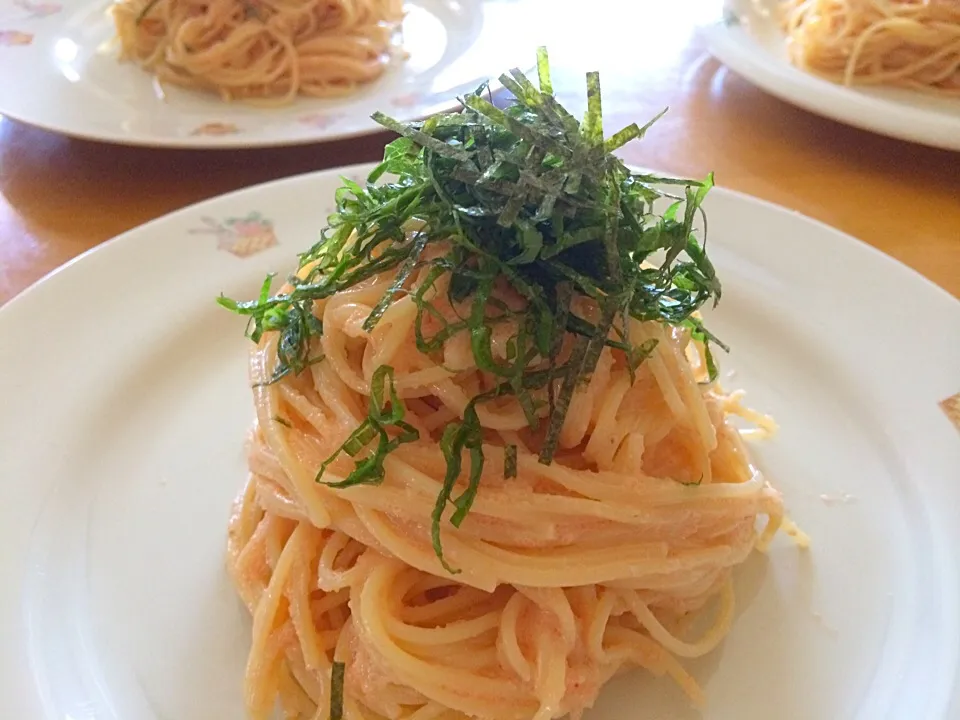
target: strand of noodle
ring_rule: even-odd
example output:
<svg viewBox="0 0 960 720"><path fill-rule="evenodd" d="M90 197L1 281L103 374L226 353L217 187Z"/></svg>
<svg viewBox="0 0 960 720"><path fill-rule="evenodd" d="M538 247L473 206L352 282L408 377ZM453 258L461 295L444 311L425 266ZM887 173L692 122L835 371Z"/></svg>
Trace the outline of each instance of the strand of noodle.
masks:
<svg viewBox="0 0 960 720"><path fill-rule="evenodd" d="M713 626L695 643L684 642L672 635L657 619L637 595L630 593L625 598L633 613L655 641L674 655L682 657L699 657L706 654L715 648L728 633L734 614L734 594L732 585L729 580L723 584L720 595L721 606Z"/></svg>
<svg viewBox="0 0 960 720"><path fill-rule="evenodd" d="M529 682L532 678L532 672L531 663L525 658L519 645L517 632L520 616L523 611L527 601L521 593L515 593L506 604L501 614L500 631L498 635L497 645L501 658L501 664L511 669L525 682Z"/></svg>
<svg viewBox="0 0 960 720"><path fill-rule="evenodd" d="M607 653L603 645L604 637L614 605L617 600L617 594L602 589L598 603L590 620L587 645L592 657L599 661L606 661Z"/></svg>
<svg viewBox="0 0 960 720"><path fill-rule="evenodd" d="M408 685L418 687L435 701L467 713L482 714L482 708L478 713L472 696L482 694L514 706L516 710L511 717L523 717L524 710L528 710L523 695L496 679L491 679L453 668L448 668L439 677L434 666L405 651L390 638L381 614L370 610L392 595L389 585L399 566L397 563L389 562L380 565L372 571L357 598L359 620L364 634L382 657L396 669L397 676Z"/></svg>
<svg viewBox="0 0 960 720"><path fill-rule="evenodd" d="M254 611L250 661L247 670L246 701L254 716L266 716L276 693L278 680L278 669L274 660L281 652L277 639L270 631L276 622L284 586L287 581L289 572L296 558L294 550L287 550L292 544L282 551L275 566L269 583ZM294 536L298 533L303 525L294 530ZM266 663L260 661L261 657L271 661Z"/></svg>
<svg viewBox="0 0 960 720"><path fill-rule="evenodd" d="M676 377L679 386L678 393L682 396L685 409L702 441L704 469L709 474L709 464L705 453L711 451L716 447L716 431L709 417L706 405L702 401L701 389L685 356L685 344L668 341L667 336L670 332L680 333L678 330L671 331L654 323L653 334L658 340L658 349L670 358L669 368ZM634 320L633 325L642 325L638 321Z"/></svg>
<svg viewBox="0 0 960 720"><path fill-rule="evenodd" d="M266 435L269 444L276 449L290 453L290 447L280 425L273 419L278 416L279 404L277 387L263 384L272 376L272 370L267 370L266 358L274 356L269 354L252 353L250 365L250 375L253 381L255 400L258 410L258 419L261 429ZM303 491L314 485L314 479L301 470L290 477L293 484L299 491L298 495L306 505L305 509L312 523L317 527L326 527L330 525L331 517L318 494ZM272 338L267 342L266 347L276 352L276 338ZM295 468L295 463L286 468L288 473Z"/></svg>
<svg viewBox="0 0 960 720"><path fill-rule="evenodd" d="M574 648L576 637L576 620L569 602L564 592L558 588L528 587L518 585L516 589L534 603L547 618L555 620L559 631L558 636L561 642L560 652L565 656Z"/></svg>
<svg viewBox="0 0 960 720"><path fill-rule="evenodd" d="M798 66L844 84L890 84L946 96L960 96L960 6L953 2L913 2L909 0L787 0L783 6L783 25L789 39L790 58Z"/></svg>
<svg viewBox="0 0 960 720"><path fill-rule="evenodd" d="M654 337L641 323L631 323L630 332L634 342L639 345L648 340L658 340L658 345L644 364L648 363L654 377L663 394L664 399L674 418L682 418L687 416L688 412L670 375L663 357L664 352L660 345L661 338Z"/></svg>
<svg viewBox="0 0 960 720"><path fill-rule="evenodd" d="M560 708L566 687L566 669L565 654L557 647L557 643L553 635L548 632L539 634L537 645L536 665L537 671L534 684L540 705L532 720L551 720L561 714Z"/></svg>
<svg viewBox="0 0 960 720"><path fill-rule="evenodd" d="M288 541L285 550L294 554L294 560L289 572L290 578L285 592L288 602L288 611L299 639L303 657L306 667L311 670L326 669L327 662L319 641L319 636L314 620L314 611L310 602L311 587L309 587L311 578L309 567L313 560L317 547L318 530L305 523L298 523L297 528Z"/></svg>
<svg viewBox="0 0 960 720"><path fill-rule="evenodd" d="M497 613L491 612L474 619L454 622L446 625L443 640L438 639L432 629L414 626L392 617L386 626L391 635L401 640L421 646L460 641L464 641L496 629L501 619Z"/></svg>
<svg viewBox="0 0 960 720"><path fill-rule="evenodd" d="M348 536L341 533L334 533L330 539L324 545L317 564L317 588L330 592L344 590L358 583L358 577L364 573L363 567L356 562L356 557L351 558L354 562L352 567L344 570L336 570L335 565L338 558L354 541Z"/></svg>
<svg viewBox="0 0 960 720"><path fill-rule="evenodd" d="M683 667L676 658L667 653L651 639L629 629L612 626L607 629L608 641L627 636L630 642L624 644L625 654L632 658L637 664L642 666L657 674L667 674L678 684L697 706L703 706L705 699L702 691L690 675Z"/></svg>
<svg viewBox="0 0 960 720"><path fill-rule="evenodd" d="M623 399L626 394L630 384L629 377L622 377L608 387L599 404L599 412L592 432L584 450L584 456L596 463L599 468L608 469L612 466L615 453L629 429L622 424L617 425L617 415Z"/></svg>
<svg viewBox="0 0 960 720"><path fill-rule="evenodd" d="M289 718L301 716L312 712L313 705L308 694L303 688L301 682L292 675L288 667L280 676L279 689L280 700L285 716Z"/></svg>

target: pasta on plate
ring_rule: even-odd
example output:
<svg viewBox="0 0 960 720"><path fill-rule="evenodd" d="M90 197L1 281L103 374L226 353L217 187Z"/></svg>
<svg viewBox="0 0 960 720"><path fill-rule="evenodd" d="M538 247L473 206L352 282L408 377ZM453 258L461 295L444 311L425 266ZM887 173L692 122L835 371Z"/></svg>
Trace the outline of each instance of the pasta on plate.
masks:
<svg viewBox="0 0 960 720"><path fill-rule="evenodd" d="M504 112L477 94L464 98L465 110L404 127L380 114L376 119L400 134L365 187L346 180L321 241L302 255L298 271L273 295L269 278L251 303L221 298L221 305L249 317L256 423L248 445L250 476L229 523L228 565L254 622L244 693L251 718L267 718L278 703L287 718L552 718L581 715L614 673L635 666L672 679L697 703L703 694L681 661L712 651L729 631L735 606L731 572L785 524L781 497L753 464L731 417L739 414L769 430L773 424L719 389L711 346L718 343L697 314L701 306L720 297L720 284L693 226L712 181L676 181L630 171L611 152L646 131L635 124L604 141L598 77L588 74L589 110L579 123L552 98L546 53L540 52L538 89L518 70L500 78L517 100ZM709 629L693 635L689 624L702 615ZM680 189L676 200L665 197L661 181Z"/></svg>

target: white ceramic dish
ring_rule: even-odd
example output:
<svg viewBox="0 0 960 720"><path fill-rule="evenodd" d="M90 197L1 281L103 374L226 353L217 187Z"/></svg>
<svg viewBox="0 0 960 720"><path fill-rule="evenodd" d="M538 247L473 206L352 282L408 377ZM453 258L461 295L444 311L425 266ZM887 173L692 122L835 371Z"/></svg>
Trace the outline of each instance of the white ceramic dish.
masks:
<svg viewBox="0 0 960 720"><path fill-rule="evenodd" d="M333 171L279 181L201 203L130 232L53 274L0 310L0 629L0 717L36 720L204 720L242 717L241 683L250 623L225 574L223 554L230 503L246 477L242 443L252 418L242 321L214 304L216 295L251 296L267 271L286 272L323 223L338 177ZM734 349L724 361L725 385L746 387L751 404L777 416L782 432L756 451L763 468L784 492L790 513L814 539L808 554L781 538L767 557L757 556L736 574L740 618L719 651L689 666L710 697L704 717L714 720L807 720L811 718L944 720L959 717L960 571L960 435L939 403L960 392L960 303L910 270L862 244L797 214L720 188L708 200L711 253L724 281L724 299L709 323ZM606 687L589 720L699 719L669 682L635 671ZM359 178L362 168L342 171Z"/></svg>
<svg viewBox="0 0 960 720"><path fill-rule="evenodd" d="M490 77L491 68L504 69L532 64L538 40L534 13L541 0L470 0L407 0L403 47L411 54L405 61L395 61L383 77L348 98L327 100L302 98L287 107L263 109L237 102L225 103L214 95L169 87L164 98L159 97L151 76L133 64L118 62L116 49L111 43L113 24L107 13L112 0L0 0L0 114L60 133L113 143L163 147L217 148L292 145L332 140L373 132L380 128L368 116L380 109L404 122L452 107L451 98L473 90Z"/></svg>
<svg viewBox="0 0 960 720"><path fill-rule="evenodd" d="M727 0L723 20L705 27L710 52L731 69L759 87L784 100L810 111L841 122L888 136L941 148L960 150L960 99L939 98L896 88L879 88L845 87L797 69L789 61L784 37L777 15L778 0Z"/></svg>

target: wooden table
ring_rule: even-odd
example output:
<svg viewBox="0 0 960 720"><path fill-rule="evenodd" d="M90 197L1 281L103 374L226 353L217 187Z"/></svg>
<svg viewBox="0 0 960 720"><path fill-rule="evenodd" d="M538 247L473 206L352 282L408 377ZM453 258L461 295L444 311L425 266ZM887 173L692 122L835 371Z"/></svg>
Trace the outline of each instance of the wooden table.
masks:
<svg viewBox="0 0 960 720"><path fill-rule="evenodd" d="M557 89L563 101L581 102L584 69L601 69L607 132L635 120L644 121L667 105L671 109L640 144L632 144L624 154L629 161L662 171L698 177L714 169L718 183L792 208L856 236L909 265L960 298L960 155L887 139L821 119L768 96L725 69L707 55L695 25L704 18L691 10L706 4L689 0L683 3L658 3L655 18L648 11L642 22L622 21L614 32L598 27L557 33L550 41ZM7 120L0 123L0 298L3 303L49 271L108 238L158 216L207 197L282 176L378 158L387 136L380 135L319 146L252 151L168 151L110 146L57 136Z"/></svg>

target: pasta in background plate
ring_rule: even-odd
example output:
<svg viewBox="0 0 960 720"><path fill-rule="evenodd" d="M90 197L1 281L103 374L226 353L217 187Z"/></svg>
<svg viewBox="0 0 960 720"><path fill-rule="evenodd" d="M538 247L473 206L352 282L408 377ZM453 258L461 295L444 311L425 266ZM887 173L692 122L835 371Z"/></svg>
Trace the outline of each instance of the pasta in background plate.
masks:
<svg viewBox="0 0 960 720"><path fill-rule="evenodd" d="M296 96L327 97L346 95L382 75L390 58L393 39L402 19L402 0L120 0L111 8L123 59L133 61L155 75L158 81L217 93L225 100L240 99L260 104L277 105L291 102Z"/></svg>
<svg viewBox="0 0 960 720"><path fill-rule="evenodd" d="M791 61L798 67L846 85L893 85L945 96L960 97L960 4L954 0L785 0L782 6Z"/></svg>

